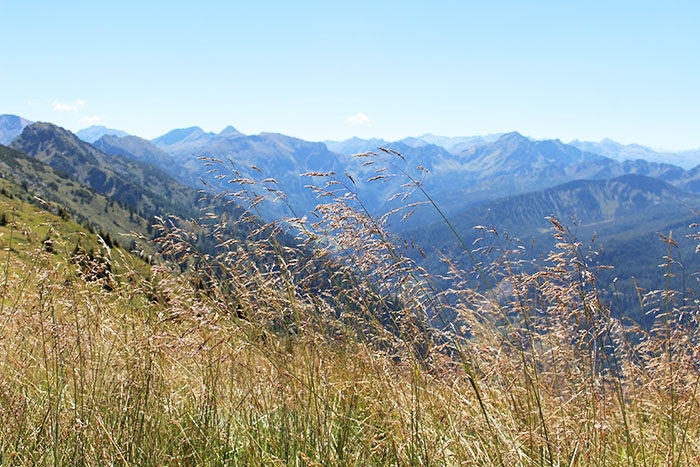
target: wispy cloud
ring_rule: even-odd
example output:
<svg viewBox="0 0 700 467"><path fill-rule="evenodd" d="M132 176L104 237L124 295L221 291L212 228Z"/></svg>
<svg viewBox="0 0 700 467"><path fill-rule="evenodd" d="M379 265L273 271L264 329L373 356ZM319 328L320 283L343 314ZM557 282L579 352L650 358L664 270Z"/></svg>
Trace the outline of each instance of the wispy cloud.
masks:
<svg viewBox="0 0 700 467"><path fill-rule="evenodd" d="M102 118L98 116L87 116L79 120L80 123L88 126L97 125L103 122Z"/></svg>
<svg viewBox="0 0 700 467"><path fill-rule="evenodd" d="M352 125L369 125L370 123L370 118L365 114L361 112L353 116L349 117L348 116L345 120L346 122Z"/></svg>
<svg viewBox="0 0 700 467"><path fill-rule="evenodd" d="M53 105L53 109L57 111L77 113L85 104L85 101L81 99L76 99L72 102L66 102L58 100L54 100L52 104Z"/></svg>
<svg viewBox="0 0 700 467"><path fill-rule="evenodd" d="M36 101L29 100L27 103L28 105L32 107L36 107L40 105L40 102Z"/></svg>

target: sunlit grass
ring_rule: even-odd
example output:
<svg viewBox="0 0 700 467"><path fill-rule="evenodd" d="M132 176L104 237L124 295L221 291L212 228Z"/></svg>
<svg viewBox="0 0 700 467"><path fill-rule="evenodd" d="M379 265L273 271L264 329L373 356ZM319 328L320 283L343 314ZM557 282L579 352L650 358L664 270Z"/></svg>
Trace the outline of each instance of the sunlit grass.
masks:
<svg viewBox="0 0 700 467"><path fill-rule="evenodd" d="M189 233L164 221L159 227L162 261L152 266L105 244L76 225L18 201L1 198L7 225L0 226L2 298L0 325L0 462L10 464L63 464L406 465L487 465L696 464L700 459L697 304L680 300L671 290L673 266L667 259L669 286L639 297L644 310L656 310L657 324L650 331L617 321L596 291L595 272L578 243L558 221L552 220L559 247L534 273L520 267L517 252L501 251L482 270L493 291L464 271L452 270L452 289L441 291L438 282L406 255L404 245L367 213L353 189L330 174L328 186L316 188L324 201L313 221L290 219L302 248L278 242L279 224L256 225L255 242L221 238L220 256L199 254L193 246L196 227ZM79 261L90 247L96 252L91 261ZM254 207L259 197L240 193ZM181 274L176 261L190 266ZM74 249L80 237L84 251ZM673 249L672 237L664 240Z"/></svg>

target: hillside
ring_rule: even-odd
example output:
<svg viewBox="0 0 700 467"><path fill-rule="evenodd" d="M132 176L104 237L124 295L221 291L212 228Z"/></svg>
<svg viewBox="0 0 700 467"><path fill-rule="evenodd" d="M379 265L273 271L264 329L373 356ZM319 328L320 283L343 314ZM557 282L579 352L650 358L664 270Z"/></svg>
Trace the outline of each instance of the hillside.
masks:
<svg viewBox="0 0 700 467"><path fill-rule="evenodd" d="M468 244L483 234L472 230L476 225L493 226L499 231L508 230L511 234L525 239L531 237L546 239L552 224L545 218L552 215L567 225L576 220L576 231L583 236L591 236L595 232L599 235L622 237L661 229L665 224L676 223L680 219L691 219L693 215L691 210L700 205L700 196L679 189L663 181L646 176L630 174L607 180L578 180L546 189L499 199L460 212L449 218L450 222ZM420 229L410 230L405 234L417 240L423 239L432 247L441 248L456 242L450 233L450 229L442 221Z"/></svg>
<svg viewBox="0 0 700 467"><path fill-rule="evenodd" d="M200 189L202 185L197 176L176 163L170 155L156 147L149 141L136 136L126 136L104 135L93 143L94 147L107 154L115 156L122 156L158 167L181 183Z"/></svg>
<svg viewBox="0 0 700 467"><path fill-rule="evenodd" d="M530 234L549 229L550 224L544 217L554 216L566 222L578 217L582 224L579 228L607 228L621 232L625 229L624 221L631 216L639 223L657 218L673 218L684 212L686 218L690 213L686 206L696 206L700 201L700 196L686 192L658 179L642 175L629 174L607 180L577 180L543 190L509 197L486 203L476 208L460 212L454 216L455 226L461 231L466 231L478 223L498 226L509 230L515 228L524 233ZM613 222L614 226L606 227Z"/></svg>
<svg viewBox="0 0 700 467"><path fill-rule="evenodd" d="M618 287L625 292L623 312L634 317L637 322L642 318L635 307L633 277L641 288L652 290L663 283L663 271L656 267L666 252L656 233L667 234L673 230L679 253L687 270L700 270L700 258L695 252L695 242L686 236L693 232L687 227L698 220L692 210L700 209L700 196L679 189L663 181L646 176L630 174L608 180L578 180L543 190L499 199L460 212L450 217L450 222L465 244L470 248L495 246L497 253L501 249L517 249L522 241L524 259L537 260L554 248L556 241L552 236L554 229L547 217L554 217L571 229L570 234L582 242L582 253L586 252L593 238L592 251L599 252L590 263L613 266L615 270L599 272L605 288L618 276ZM445 266L439 263L439 253L456 259L460 267L468 270L473 267L448 225L442 221L427 226L405 231L402 236L420 245L427 256L425 263L434 274L445 272ZM497 235L489 234L478 226L494 229ZM696 288L695 284L685 286Z"/></svg>
<svg viewBox="0 0 700 467"><path fill-rule="evenodd" d="M22 134L10 144L12 148L32 156L58 170L65 172L78 181L90 187L97 192L116 199L137 210L147 217L170 214L186 218L197 217L199 212L197 201L199 197L197 190L183 185L155 166L118 155L109 155L80 140L69 131L48 123L36 123L26 128Z"/></svg>
<svg viewBox="0 0 700 467"><path fill-rule="evenodd" d="M34 158L7 147L0 145L0 177L15 184L15 195L23 199L36 202L33 197L38 197L56 212L63 208L67 210L68 214L80 224L91 225L108 233L125 243L131 242L129 238L122 235L136 232L144 235L148 232L149 221L141 216L134 208L98 193L90 188L79 183L66 174Z"/></svg>

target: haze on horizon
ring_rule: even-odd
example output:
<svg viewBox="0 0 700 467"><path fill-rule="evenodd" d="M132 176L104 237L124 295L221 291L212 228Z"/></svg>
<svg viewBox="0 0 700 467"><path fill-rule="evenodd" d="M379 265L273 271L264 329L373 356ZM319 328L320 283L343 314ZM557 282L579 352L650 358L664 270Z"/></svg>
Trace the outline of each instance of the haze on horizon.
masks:
<svg viewBox="0 0 700 467"><path fill-rule="evenodd" d="M686 0L667 4L634 1L574 3L554 2L381 2L306 2L302 5L279 2L208 2L202 5L126 1L115 4L75 1L58 3L44 1L0 2L0 37L3 42L0 77L1 112L59 124L74 131L97 123L151 139L174 128L196 125L216 133L229 123L248 135L268 130L312 140L379 137L390 140L430 133L457 137L514 130L537 139L613 140L672 150L700 148L700 93L696 92L700 76L700 32L696 26L700 4Z"/></svg>

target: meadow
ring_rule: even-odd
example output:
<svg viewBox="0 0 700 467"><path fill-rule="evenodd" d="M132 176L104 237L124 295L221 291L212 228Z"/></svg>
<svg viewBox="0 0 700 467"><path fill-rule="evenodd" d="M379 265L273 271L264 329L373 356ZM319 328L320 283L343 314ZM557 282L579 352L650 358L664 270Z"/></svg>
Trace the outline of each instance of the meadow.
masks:
<svg viewBox="0 0 700 467"><path fill-rule="evenodd" d="M558 219L550 219L557 246L537 268L523 267L518 248L476 252L463 243L465 253L475 258L473 270L450 269L449 277L436 279L410 257L419 249L388 231L385 218L371 217L349 177L307 173L321 204L307 217L291 215L287 223L264 223L251 217L240 222L252 232L248 240L225 238L224 221L211 212L189 226L159 218L154 257L133 255L45 207L0 194L3 221L0 230L0 464L369 465L695 465L700 461L698 302L676 288L673 236L659 236L669 253L660 260L667 281L656 290L637 290L640 310L651 321L644 326L619 319L599 294L598 267L587 255L582 243ZM229 176L241 190L218 194L217 200L234 200L254 215L264 193L284 200L284 192L271 179L247 180L218 160L207 161L220 176ZM217 243L216 254L199 252L196 246L205 223ZM420 179L408 176L404 189L421 193ZM440 210L425 192L426 208ZM416 206L394 213L401 217Z"/></svg>

